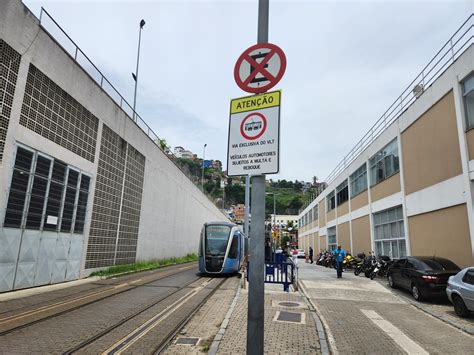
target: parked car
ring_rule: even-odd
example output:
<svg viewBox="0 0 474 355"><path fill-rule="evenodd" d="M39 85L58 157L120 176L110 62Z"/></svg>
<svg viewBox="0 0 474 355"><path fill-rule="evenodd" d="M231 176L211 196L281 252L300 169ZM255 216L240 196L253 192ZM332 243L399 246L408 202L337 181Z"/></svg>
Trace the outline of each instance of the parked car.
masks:
<svg viewBox="0 0 474 355"><path fill-rule="evenodd" d="M436 257L411 256L411 257L402 258L393 263L387 273L388 282L391 287L400 287L411 291L413 298L419 301L426 298L441 296L445 296L448 278L458 273L461 269L454 263L446 258Z"/></svg>
<svg viewBox="0 0 474 355"><path fill-rule="evenodd" d="M462 270L454 276L449 277L446 292L447 296L451 303L453 303L456 314L462 317L467 317L469 313L474 311L474 268L470 267Z"/></svg>
<svg viewBox="0 0 474 355"><path fill-rule="evenodd" d="M297 249L297 258L304 258L306 257L305 253L303 249Z"/></svg>

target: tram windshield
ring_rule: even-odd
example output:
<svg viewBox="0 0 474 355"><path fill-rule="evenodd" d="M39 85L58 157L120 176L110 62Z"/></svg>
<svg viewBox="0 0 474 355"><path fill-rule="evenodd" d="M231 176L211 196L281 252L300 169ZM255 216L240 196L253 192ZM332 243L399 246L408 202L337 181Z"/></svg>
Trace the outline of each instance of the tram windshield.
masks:
<svg viewBox="0 0 474 355"><path fill-rule="evenodd" d="M229 226L217 225L211 225L206 227L206 254L215 255L225 255L226 250L229 236L231 228Z"/></svg>

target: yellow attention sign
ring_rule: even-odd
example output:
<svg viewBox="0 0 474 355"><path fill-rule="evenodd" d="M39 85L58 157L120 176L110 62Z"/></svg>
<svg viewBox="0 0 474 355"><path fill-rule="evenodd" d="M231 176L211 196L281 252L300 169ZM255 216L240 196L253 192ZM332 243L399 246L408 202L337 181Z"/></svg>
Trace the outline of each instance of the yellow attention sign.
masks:
<svg viewBox="0 0 474 355"><path fill-rule="evenodd" d="M272 92L241 98L231 100L231 114L239 113L243 112L250 111L272 107L279 106L280 104L281 90Z"/></svg>

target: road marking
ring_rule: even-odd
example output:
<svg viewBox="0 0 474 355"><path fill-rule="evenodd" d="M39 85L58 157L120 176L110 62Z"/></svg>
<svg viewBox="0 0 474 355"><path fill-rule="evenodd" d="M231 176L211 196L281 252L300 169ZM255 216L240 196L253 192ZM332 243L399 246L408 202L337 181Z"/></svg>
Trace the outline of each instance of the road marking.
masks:
<svg viewBox="0 0 474 355"><path fill-rule="evenodd" d="M101 355L112 354L121 354L131 346L143 337L178 309L191 298L201 291L208 284L213 280L209 279L174 302L130 333L118 341L101 353Z"/></svg>
<svg viewBox="0 0 474 355"><path fill-rule="evenodd" d="M380 316L379 314L372 310L365 310L361 309L361 312L367 317L376 325L381 329L389 336L404 350L409 354L429 355L429 353L426 351L414 341L407 336L399 329L389 322Z"/></svg>

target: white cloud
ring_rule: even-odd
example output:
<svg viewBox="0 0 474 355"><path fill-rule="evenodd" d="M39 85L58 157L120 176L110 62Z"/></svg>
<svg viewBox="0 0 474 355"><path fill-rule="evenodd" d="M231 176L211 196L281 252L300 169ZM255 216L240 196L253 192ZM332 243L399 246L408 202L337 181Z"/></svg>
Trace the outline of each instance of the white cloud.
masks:
<svg viewBox="0 0 474 355"><path fill-rule="evenodd" d="M417 2L289 1L270 1L270 19L269 40L285 50L288 62L287 72L277 88L282 89L281 173L271 179L310 180L312 176L325 177L380 116L469 15L473 10L472 1L421 1ZM229 103L231 98L245 96L233 81L233 66L241 52L256 42L257 14L257 1L64 1L60 2L25 0L37 15L41 4L47 9L92 60L109 76L120 91L132 102L133 82L130 73L135 71L139 20L144 17L146 24L142 33L142 43L137 110L158 135L173 145L181 145L201 155L203 143L207 143L206 157L226 160Z"/></svg>

